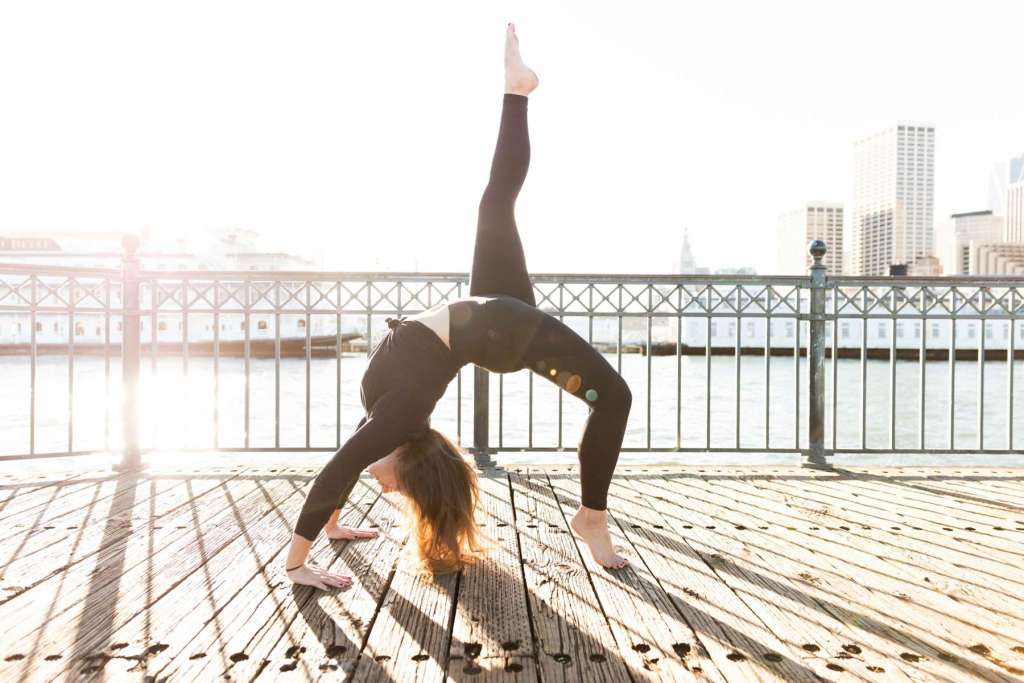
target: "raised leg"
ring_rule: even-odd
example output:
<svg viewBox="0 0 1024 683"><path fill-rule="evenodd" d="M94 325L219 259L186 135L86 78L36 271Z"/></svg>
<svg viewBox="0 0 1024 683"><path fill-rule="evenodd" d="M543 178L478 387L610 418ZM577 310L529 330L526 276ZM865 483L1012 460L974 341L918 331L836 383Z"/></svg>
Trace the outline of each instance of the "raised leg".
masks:
<svg viewBox="0 0 1024 683"><path fill-rule="evenodd" d="M530 159L530 145L527 121L528 94L537 84L536 75L522 63L514 28L510 23L507 34L505 61L506 91L504 95L498 138L492 162L489 180L481 198L469 289L470 295L505 295L517 298L531 305L536 304L514 215L515 202L526 176Z"/></svg>

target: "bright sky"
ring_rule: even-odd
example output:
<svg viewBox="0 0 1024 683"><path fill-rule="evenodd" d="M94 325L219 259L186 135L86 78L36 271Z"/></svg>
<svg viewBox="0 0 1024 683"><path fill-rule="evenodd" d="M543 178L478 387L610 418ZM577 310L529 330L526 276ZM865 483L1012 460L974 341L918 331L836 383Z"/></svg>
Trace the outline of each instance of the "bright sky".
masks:
<svg viewBox="0 0 1024 683"><path fill-rule="evenodd" d="M502 41L506 21L516 22L525 60L541 77L529 104L533 161L516 213L532 272L672 272L686 226L699 264L714 267L752 265L761 273L773 270L776 217L807 200L850 201L852 142L898 120L924 120L936 125L936 218L986 207L990 167L1024 151L1024 79L1020 41L1024 2L922 0L657 2L534 0L511 2L106 2L8 2L0 5L0 230L138 230L145 226L174 236L227 225L256 229L276 245L321 259L326 269L469 270L477 206L493 151L502 91Z"/></svg>

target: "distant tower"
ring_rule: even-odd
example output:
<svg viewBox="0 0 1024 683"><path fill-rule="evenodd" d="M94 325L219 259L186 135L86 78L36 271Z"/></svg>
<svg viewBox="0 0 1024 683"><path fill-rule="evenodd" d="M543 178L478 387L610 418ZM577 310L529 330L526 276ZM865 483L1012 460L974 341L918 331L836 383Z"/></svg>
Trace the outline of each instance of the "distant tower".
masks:
<svg viewBox="0 0 1024 683"><path fill-rule="evenodd" d="M1024 243L1024 154L1010 160L1009 168L1010 172L1006 206L1006 219L1004 237L1005 242L1017 244Z"/></svg>
<svg viewBox="0 0 1024 683"><path fill-rule="evenodd" d="M1006 206L1008 190L1009 164L1004 161L994 163L990 166L987 188L988 193L987 202L987 209L991 210L995 216L1006 216Z"/></svg>
<svg viewBox="0 0 1024 683"><path fill-rule="evenodd" d="M854 199L850 228L852 241L850 259L853 275L888 275L890 264L909 264L920 256L934 255L934 126L926 124L901 123L857 142L855 146Z"/></svg>
<svg viewBox="0 0 1024 683"><path fill-rule="evenodd" d="M679 269L679 274L692 274L697 272L696 264L688 237L688 230L684 228L684 236L680 254Z"/></svg>

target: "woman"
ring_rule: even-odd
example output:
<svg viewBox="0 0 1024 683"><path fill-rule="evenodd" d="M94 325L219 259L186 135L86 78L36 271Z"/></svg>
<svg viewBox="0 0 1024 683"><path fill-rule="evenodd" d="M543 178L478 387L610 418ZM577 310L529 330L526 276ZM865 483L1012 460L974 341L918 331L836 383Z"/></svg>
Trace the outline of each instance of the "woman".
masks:
<svg viewBox="0 0 1024 683"><path fill-rule="evenodd" d="M570 524L601 566L623 568L628 562L615 553L607 526L606 495L620 448L631 403L630 389L604 357L569 327L536 307L514 216L514 203L526 176L530 155L527 121L528 96L538 84L537 75L522 62L513 24L508 24L505 51L505 88L499 133L489 180L481 201L468 297L447 301L410 318L388 319L389 330L373 349L360 387L366 414L355 431L316 478L300 512L285 568L292 582L324 588L349 585L350 578L306 564L310 546L322 528L332 538L367 538L376 532L337 526L339 510L365 467L387 492L398 491L409 500L417 548L424 563L435 572L453 571L469 560L477 546L474 510L477 497L476 472L457 446L428 425L432 410L462 366L471 363L501 374L528 368L586 402L590 410L578 450L581 481L581 505Z"/></svg>

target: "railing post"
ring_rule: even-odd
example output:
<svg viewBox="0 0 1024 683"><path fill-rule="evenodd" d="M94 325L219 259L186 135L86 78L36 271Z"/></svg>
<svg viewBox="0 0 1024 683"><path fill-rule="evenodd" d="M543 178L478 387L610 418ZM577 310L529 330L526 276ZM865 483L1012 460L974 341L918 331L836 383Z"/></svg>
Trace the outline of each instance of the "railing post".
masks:
<svg viewBox="0 0 1024 683"><path fill-rule="evenodd" d="M139 239L136 235L128 234L123 237L122 244L124 251L122 261L122 330L121 340L123 445L122 459L115 469L121 470L136 469L141 466L139 442L138 388L141 352L140 339L140 319L139 262L138 255Z"/></svg>
<svg viewBox="0 0 1024 683"><path fill-rule="evenodd" d="M478 366L474 366L474 418L473 449L475 460L478 466L483 467L495 466L495 462L490 458L489 443L489 371Z"/></svg>
<svg viewBox="0 0 1024 683"><path fill-rule="evenodd" d="M808 247L814 261L810 269L809 335L808 352L809 411L808 420L808 449L802 453L802 467L832 467L826 458L832 454L824 449L825 399L825 351L826 267L822 260L826 252L826 243L821 240L813 240Z"/></svg>

